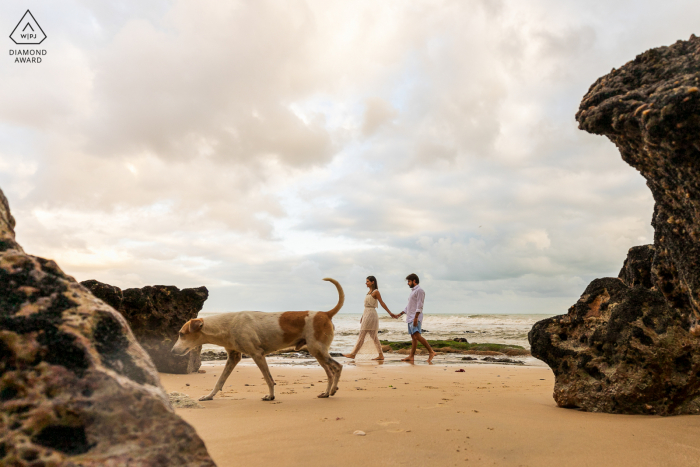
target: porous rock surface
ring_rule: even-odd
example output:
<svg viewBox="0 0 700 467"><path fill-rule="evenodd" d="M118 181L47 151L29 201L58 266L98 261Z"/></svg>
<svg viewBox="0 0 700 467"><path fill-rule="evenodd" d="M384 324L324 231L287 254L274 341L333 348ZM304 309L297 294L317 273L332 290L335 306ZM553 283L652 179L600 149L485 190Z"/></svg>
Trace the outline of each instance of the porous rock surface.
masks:
<svg viewBox="0 0 700 467"><path fill-rule="evenodd" d="M204 407L195 400L191 398L188 394L177 392L171 392L168 394L170 402L173 407L180 408L196 408L200 409Z"/></svg>
<svg viewBox="0 0 700 467"><path fill-rule="evenodd" d="M650 50L596 81L583 99L576 117L580 128L591 133L606 136L617 146L624 160L644 176L655 200L652 224L655 230L654 244L632 248L618 278L595 279L567 314L538 322L528 334L533 355L549 364L556 376L554 399L561 406L614 413L654 413L663 415L700 413L700 302L700 40L692 35L690 40Z"/></svg>
<svg viewBox="0 0 700 467"><path fill-rule="evenodd" d="M638 286L642 286L646 288L653 288L651 268L655 251L654 245L644 245L630 248L630 249L621 269L618 276L624 283L631 287Z"/></svg>
<svg viewBox="0 0 700 467"><path fill-rule="evenodd" d="M113 307L125 317L138 341L148 353L160 372L182 374L195 372L201 367L200 348L194 349L184 356L178 356L171 353L171 349L177 340L179 331L188 320L196 318L208 296L206 287L179 289L173 286L156 285L122 290L116 287L93 280L80 282L95 295Z"/></svg>
<svg viewBox="0 0 700 467"><path fill-rule="evenodd" d="M123 317L62 271L53 261L25 254L16 242L13 230L14 224L7 201L0 190L0 465L24 467L55 466L214 466L203 443L192 427L175 414L159 381L156 370L146 352L139 346Z"/></svg>

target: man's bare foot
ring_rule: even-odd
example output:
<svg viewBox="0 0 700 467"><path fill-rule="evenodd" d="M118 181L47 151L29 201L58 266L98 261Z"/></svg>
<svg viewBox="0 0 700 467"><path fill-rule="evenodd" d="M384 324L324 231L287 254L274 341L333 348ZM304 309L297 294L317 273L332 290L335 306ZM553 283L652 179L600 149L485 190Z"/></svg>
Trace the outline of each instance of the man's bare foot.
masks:
<svg viewBox="0 0 700 467"><path fill-rule="evenodd" d="M414 357L412 356L408 356L410 357L407 357L401 360L401 361L413 363L414 361Z"/></svg>
<svg viewBox="0 0 700 467"><path fill-rule="evenodd" d="M343 356L350 359L354 359L355 357L354 355L350 354L343 354Z"/></svg>
<svg viewBox="0 0 700 467"><path fill-rule="evenodd" d="M372 359L372 360L377 361L383 361L384 359L384 357L383 356L379 356L377 357Z"/></svg>
<svg viewBox="0 0 700 467"><path fill-rule="evenodd" d="M432 352L429 353L429 357L427 361L429 364L433 362L432 361L436 354L433 350Z"/></svg>

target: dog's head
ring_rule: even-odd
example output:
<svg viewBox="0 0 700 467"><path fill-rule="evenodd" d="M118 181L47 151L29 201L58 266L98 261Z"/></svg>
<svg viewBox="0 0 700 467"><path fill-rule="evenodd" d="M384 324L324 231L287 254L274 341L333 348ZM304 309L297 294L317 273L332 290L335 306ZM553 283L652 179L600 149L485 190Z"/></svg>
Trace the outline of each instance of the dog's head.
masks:
<svg viewBox="0 0 700 467"><path fill-rule="evenodd" d="M179 337L172 349L171 352L180 356L185 355L194 348L206 343L206 339L202 332L204 325L204 320L201 318L197 318L188 321L181 329L179 332Z"/></svg>

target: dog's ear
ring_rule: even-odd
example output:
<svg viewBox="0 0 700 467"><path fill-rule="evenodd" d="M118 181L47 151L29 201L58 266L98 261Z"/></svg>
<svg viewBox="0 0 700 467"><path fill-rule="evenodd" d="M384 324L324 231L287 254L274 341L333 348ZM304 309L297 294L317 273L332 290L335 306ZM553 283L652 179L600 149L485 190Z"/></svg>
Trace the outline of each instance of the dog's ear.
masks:
<svg viewBox="0 0 700 467"><path fill-rule="evenodd" d="M186 334L197 332L201 330L203 326L203 319L199 318L197 319L193 319L184 324L179 333Z"/></svg>
<svg viewBox="0 0 700 467"><path fill-rule="evenodd" d="M189 331L193 333L198 332L202 329L203 325L203 319L201 318L197 318L189 321Z"/></svg>

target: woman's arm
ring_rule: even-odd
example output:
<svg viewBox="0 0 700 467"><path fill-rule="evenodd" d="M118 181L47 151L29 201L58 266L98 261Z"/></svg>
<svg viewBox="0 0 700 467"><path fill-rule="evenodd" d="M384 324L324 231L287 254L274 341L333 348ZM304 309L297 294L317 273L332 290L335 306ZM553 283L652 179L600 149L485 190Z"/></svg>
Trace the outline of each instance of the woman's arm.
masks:
<svg viewBox="0 0 700 467"><path fill-rule="evenodd" d="M392 318L396 317L389 309L386 304L382 300L380 292L378 290L374 290L371 294L373 298L377 299L378 301L381 305L388 313Z"/></svg>

